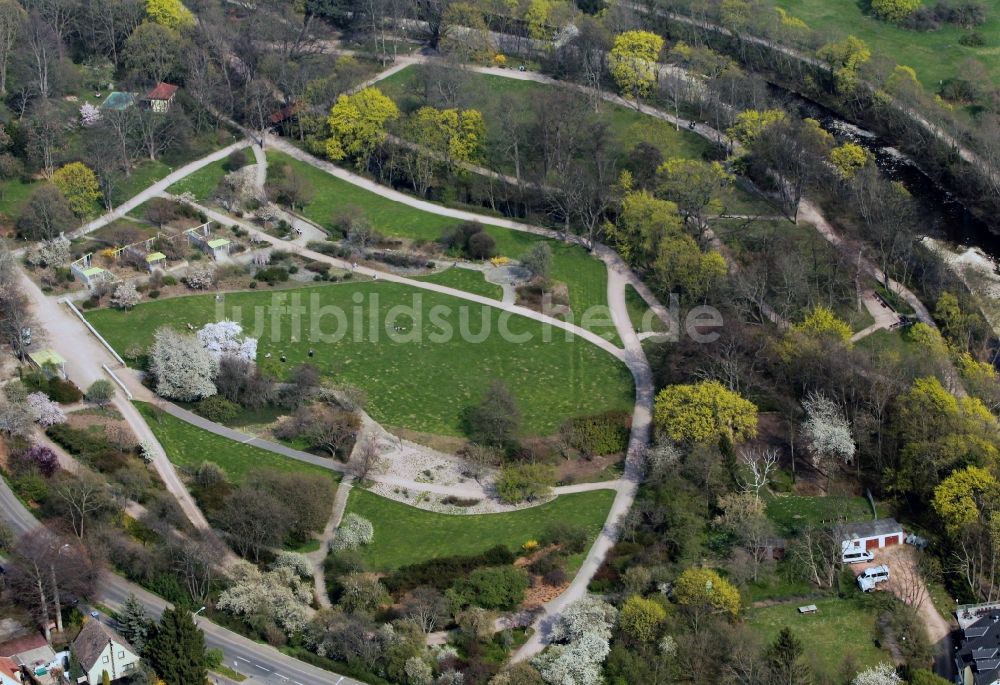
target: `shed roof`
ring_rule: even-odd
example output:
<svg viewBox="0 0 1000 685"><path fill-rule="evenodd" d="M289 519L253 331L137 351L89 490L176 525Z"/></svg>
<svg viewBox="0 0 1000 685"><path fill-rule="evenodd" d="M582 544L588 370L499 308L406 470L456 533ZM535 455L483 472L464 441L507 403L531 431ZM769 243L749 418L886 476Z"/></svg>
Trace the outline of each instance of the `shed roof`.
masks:
<svg viewBox="0 0 1000 685"><path fill-rule="evenodd" d="M18 681L20 680L20 669L16 663L10 657L0 657L0 674L1 674L13 680Z"/></svg>
<svg viewBox="0 0 1000 685"><path fill-rule="evenodd" d="M151 100L170 100L176 93L179 87L176 85L160 82L147 94L147 98Z"/></svg>
<svg viewBox="0 0 1000 685"><path fill-rule="evenodd" d="M223 238L216 238L218 239L209 240L207 244L210 248L215 249L222 247L229 244L231 242L227 239Z"/></svg>
<svg viewBox="0 0 1000 685"><path fill-rule="evenodd" d="M29 358L39 366L44 366L47 364L62 365L67 361L55 351L51 349L43 349L29 354Z"/></svg>
<svg viewBox="0 0 1000 685"><path fill-rule="evenodd" d="M48 646L47 640L40 634L33 634L26 636L18 637L0 644L0 656L5 657L13 657L19 654Z"/></svg>
<svg viewBox="0 0 1000 685"><path fill-rule="evenodd" d="M102 274L107 270L101 267L91 267L82 271L83 275L89 278L95 276Z"/></svg>
<svg viewBox="0 0 1000 685"><path fill-rule="evenodd" d="M157 261L165 260L166 256L164 253L156 251L151 253L146 256L146 261L150 263Z"/></svg>
<svg viewBox="0 0 1000 685"><path fill-rule="evenodd" d="M884 518L865 522L848 524L842 527L842 534L845 539L855 539L876 537L904 532L902 527L894 518Z"/></svg>
<svg viewBox="0 0 1000 685"><path fill-rule="evenodd" d="M138 653L128 642L109 627L98 620L94 619L87 622L73 643L73 651L81 665L87 672L93 667L110 641L125 647L134 654Z"/></svg>

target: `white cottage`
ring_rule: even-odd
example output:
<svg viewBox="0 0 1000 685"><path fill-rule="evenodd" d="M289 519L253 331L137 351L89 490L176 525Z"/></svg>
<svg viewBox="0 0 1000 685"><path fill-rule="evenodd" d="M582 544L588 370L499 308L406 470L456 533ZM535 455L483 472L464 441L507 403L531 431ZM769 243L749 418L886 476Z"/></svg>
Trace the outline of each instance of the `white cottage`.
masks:
<svg viewBox="0 0 1000 685"><path fill-rule="evenodd" d="M84 671L86 680L80 680L91 685L98 685L102 683L103 673L107 672L113 682L134 672L138 667L140 660L137 651L113 630L95 618L87 622L73 643L72 648L77 660Z"/></svg>
<svg viewBox="0 0 1000 685"><path fill-rule="evenodd" d="M902 526L893 517L865 522L845 525L841 528L842 550L844 554L861 551L879 549L904 542L906 536Z"/></svg>

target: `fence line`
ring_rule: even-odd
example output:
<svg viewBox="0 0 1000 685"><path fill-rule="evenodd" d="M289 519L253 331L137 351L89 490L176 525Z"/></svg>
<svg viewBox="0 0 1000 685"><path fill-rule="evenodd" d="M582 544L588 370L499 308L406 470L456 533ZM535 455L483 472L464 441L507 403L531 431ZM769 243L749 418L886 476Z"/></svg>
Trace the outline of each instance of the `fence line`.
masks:
<svg viewBox="0 0 1000 685"><path fill-rule="evenodd" d="M134 399L132 394L124 383L106 364L102 364L103 368L121 388L125 393L129 401L132 401Z"/></svg>
<svg viewBox="0 0 1000 685"><path fill-rule="evenodd" d="M105 347L120 364L126 366L125 361L96 329L86 319L75 305L68 299L63 300L90 331Z"/></svg>

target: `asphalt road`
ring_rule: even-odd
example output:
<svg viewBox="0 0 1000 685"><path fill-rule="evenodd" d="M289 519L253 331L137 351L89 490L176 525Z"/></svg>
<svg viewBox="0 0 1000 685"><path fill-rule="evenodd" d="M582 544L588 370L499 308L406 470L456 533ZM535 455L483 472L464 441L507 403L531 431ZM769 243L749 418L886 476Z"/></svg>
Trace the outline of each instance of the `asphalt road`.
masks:
<svg viewBox="0 0 1000 685"><path fill-rule="evenodd" d="M201 617L197 617L198 626L204 631L207 647L223 649L225 664L243 674L254 677L254 682L287 685L364 685L360 681L320 669L288 656L267 645L257 643ZM110 572L104 572L96 600L113 609L120 607L130 594L134 594L152 616L158 617L168 604L165 600ZM41 525L16 497L4 479L0 477L0 516L18 534L23 534Z"/></svg>

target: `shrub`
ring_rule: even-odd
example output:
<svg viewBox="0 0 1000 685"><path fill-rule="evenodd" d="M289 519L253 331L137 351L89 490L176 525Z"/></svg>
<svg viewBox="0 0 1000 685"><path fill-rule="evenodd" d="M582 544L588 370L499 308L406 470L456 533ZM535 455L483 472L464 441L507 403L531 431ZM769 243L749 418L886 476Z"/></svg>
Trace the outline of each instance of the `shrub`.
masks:
<svg viewBox="0 0 1000 685"><path fill-rule="evenodd" d="M34 471L29 471L11 479L11 487L18 496L22 499L29 502L44 502L48 496L48 484L44 477L39 473Z"/></svg>
<svg viewBox="0 0 1000 685"><path fill-rule="evenodd" d="M99 379L90 385L87 389L85 397L88 402L102 406L108 404L113 398L115 394L114 387L111 382L105 379Z"/></svg>
<svg viewBox="0 0 1000 685"><path fill-rule="evenodd" d="M241 406L219 395L213 395L199 401L195 406L195 411L202 416L211 421L218 423L225 423L232 420L240 414Z"/></svg>
<svg viewBox="0 0 1000 685"><path fill-rule="evenodd" d="M200 267L192 270L185 276L185 281L189 288L196 290L203 290L211 288L214 283L214 273L212 269L208 267ZM199 255L202 253L194 253Z"/></svg>
<svg viewBox="0 0 1000 685"><path fill-rule="evenodd" d="M917 10L921 4L921 0L872 0L871 7L874 14L881 19L894 23L898 23L903 21Z"/></svg>
<svg viewBox="0 0 1000 685"><path fill-rule="evenodd" d="M452 495L448 495L441 500L442 504L466 508L475 506L481 502L481 499L471 498L462 498Z"/></svg>
<svg viewBox="0 0 1000 685"><path fill-rule="evenodd" d="M976 31L972 31L965 34L958 40L960 44L967 47L980 47L984 46L986 42L984 36L980 33Z"/></svg>
<svg viewBox="0 0 1000 685"><path fill-rule="evenodd" d="M627 449L631 426L631 416L627 411L611 410L597 414L570 419L563 427L561 433L567 445L578 450L588 457L621 453Z"/></svg>
<svg viewBox="0 0 1000 685"><path fill-rule="evenodd" d="M160 295L162 293L158 290L150 290L147 294L149 298L153 299L157 299Z"/></svg>
<svg viewBox="0 0 1000 685"><path fill-rule="evenodd" d="M354 550L371 542L374 535L374 529L372 523L367 519L353 513L347 515L342 522L331 544L331 549L336 551L349 550Z"/></svg>
<svg viewBox="0 0 1000 685"><path fill-rule="evenodd" d="M80 401L84 395L77 386L70 381L56 377L52 377L48 382L47 395L54 401L64 404L71 404Z"/></svg>
<svg viewBox="0 0 1000 685"><path fill-rule="evenodd" d="M496 243L493 237L484 232L480 232L471 236L468 241L466 251L467 255L474 259L486 260L496 255Z"/></svg>
<svg viewBox="0 0 1000 685"><path fill-rule="evenodd" d="M273 284L279 282L285 282L289 280L289 270L282 267L268 267L257 271L254 277L257 281Z"/></svg>
<svg viewBox="0 0 1000 685"><path fill-rule="evenodd" d="M498 545L478 555L460 555L438 558L400 568L383 578L383 582L392 593L401 593L423 585L443 590L452 585L457 579L468 575L477 568L488 566L498 566L512 563L515 557L509 549L502 545Z"/></svg>
<svg viewBox="0 0 1000 685"><path fill-rule="evenodd" d="M233 151L228 155L224 164L224 167L227 172L233 172L242 168L248 164L248 158L246 149L243 148Z"/></svg>
<svg viewBox="0 0 1000 685"><path fill-rule="evenodd" d="M496 255L496 244L492 236L485 232L482 225L477 222L469 222L460 225L447 233L440 241L446 249L462 254L473 259L488 259Z"/></svg>
<svg viewBox="0 0 1000 685"><path fill-rule="evenodd" d="M178 283L177 279L171 275L166 275L162 278L161 282L163 286L172 286Z"/></svg>
<svg viewBox="0 0 1000 685"><path fill-rule="evenodd" d="M527 572L523 569L510 566L478 568L467 576L457 580L447 594L454 607L459 608L474 606L490 609L511 609L523 600L524 592L530 585Z"/></svg>
<svg viewBox="0 0 1000 685"><path fill-rule="evenodd" d="M97 470L106 473L112 473L124 467L128 462L129 455L113 445L105 433L96 433L81 429L73 428L66 424L58 424L47 428L46 433L50 438L69 452Z"/></svg>
<svg viewBox="0 0 1000 685"><path fill-rule="evenodd" d="M556 521L549 526L542 538L542 542L547 545L558 545L564 553L575 554L583 551L589 538L587 530L582 526L565 521Z"/></svg>
<svg viewBox="0 0 1000 685"><path fill-rule="evenodd" d="M532 501L548 495L555 480L555 472L551 466L540 464L520 464L504 467L496 483L497 494L503 503L514 504L527 501Z"/></svg>
<svg viewBox="0 0 1000 685"><path fill-rule="evenodd" d="M19 474L32 471L36 471L46 478L53 476L59 469L59 464L57 456L51 449L43 445L33 445L26 450L14 453L11 458L12 469Z"/></svg>

